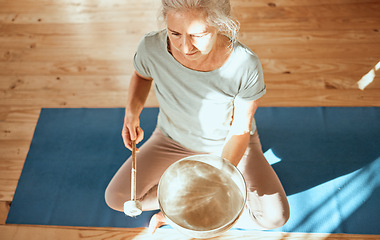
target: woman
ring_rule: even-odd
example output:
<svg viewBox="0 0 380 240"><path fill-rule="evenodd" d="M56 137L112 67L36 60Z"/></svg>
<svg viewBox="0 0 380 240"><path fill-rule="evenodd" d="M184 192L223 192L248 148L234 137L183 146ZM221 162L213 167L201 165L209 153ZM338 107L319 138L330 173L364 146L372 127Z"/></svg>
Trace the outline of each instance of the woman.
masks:
<svg viewBox="0 0 380 240"><path fill-rule="evenodd" d="M283 226L289 217L289 208L285 192L277 176L264 157L253 117L258 105L258 99L266 92L261 65L257 56L249 49L235 39L239 25L230 18L230 4L228 0L162 0L162 15L166 22L166 30L147 34L140 43L134 59L135 71L131 79L122 135L126 148L131 149L131 140L139 142L143 139L144 133L140 126L139 118L150 89L153 84L160 109L157 127L150 139L139 149L138 157L139 171L137 178L137 198L142 202L143 210L159 209L156 192L158 183L163 172L174 162L188 156L207 153L216 154L228 160L241 170L247 183L248 196L245 214L249 219L242 217L240 222L251 228L271 229ZM129 158L114 176L106 191L106 202L113 209L123 212L123 203L130 198L130 178L131 162ZM151 232L166 222L164 217L159 213L152 217L150 224Z"/></svg>

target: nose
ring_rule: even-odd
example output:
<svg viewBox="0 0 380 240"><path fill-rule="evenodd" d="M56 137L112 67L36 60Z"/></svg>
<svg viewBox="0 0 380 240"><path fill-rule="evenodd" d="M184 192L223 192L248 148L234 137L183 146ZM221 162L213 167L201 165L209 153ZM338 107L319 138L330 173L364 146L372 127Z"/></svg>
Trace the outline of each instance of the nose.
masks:
<svg viewBox="0 0 380 240"><path fill-rule="evenodd" d="M183 40L181 48L182 48L183 53L187 54L190 53L193 48L193 45L190 37L188 36L183 36Z"/></svg>

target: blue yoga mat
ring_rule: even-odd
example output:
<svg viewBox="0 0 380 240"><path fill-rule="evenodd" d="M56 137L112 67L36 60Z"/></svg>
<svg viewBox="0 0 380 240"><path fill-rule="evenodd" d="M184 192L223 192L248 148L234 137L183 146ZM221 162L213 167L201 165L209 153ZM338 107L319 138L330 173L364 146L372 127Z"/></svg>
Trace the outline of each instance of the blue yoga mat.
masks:
<svg viewBox="0 0 380 240"><path fill-rule="evenodd" d="M298 108L284 108L269 107L259 108L255 116L264 153L282 181L290 203L291 217L286 225L273 231L294 232L372 234L380 234L378 224L380 220L380 174L380 108L370 107L340 108L336 107ZM136 218L131 218L108 208L104 200L104 191L109 181L118 169L129 156L130 152L124 148L120 134L124 116L124 109L42 109L30 148L8 216L7 223L22 224L107 227L146 227L155 211L145 212ZM156 126L158 108L145 108L140 119L147 139Z"/></svg>

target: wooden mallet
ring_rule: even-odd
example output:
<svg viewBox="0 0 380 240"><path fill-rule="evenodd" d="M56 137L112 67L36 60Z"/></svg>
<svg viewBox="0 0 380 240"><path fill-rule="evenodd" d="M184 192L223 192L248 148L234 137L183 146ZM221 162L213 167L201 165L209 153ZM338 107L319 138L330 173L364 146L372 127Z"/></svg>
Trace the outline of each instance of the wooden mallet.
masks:
<svg viewBox="0 0 380 240"><path fill-rule="evenodd" d="M142 206L141 202L136 199L136 142L134 139L132 142L132 158L131 179L131 200L125 202L124 205L124 213L129 216L131 217L135 217L141 214L142 212Z"/></svg>

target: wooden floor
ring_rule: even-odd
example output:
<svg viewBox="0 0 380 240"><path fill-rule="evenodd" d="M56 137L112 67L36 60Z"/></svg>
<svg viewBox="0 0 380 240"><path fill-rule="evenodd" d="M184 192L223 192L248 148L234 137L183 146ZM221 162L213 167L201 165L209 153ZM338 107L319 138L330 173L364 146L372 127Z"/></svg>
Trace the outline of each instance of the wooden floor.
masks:
<svg viewBox="0 0 380 240"><path fill-rule="evenodd" d="M138 43L144 33L162 28L156 23L159 4L157 0L0 0L0 239L152 239L144 229L89 228L5 225L5 221L29 147L41 107L124 107L130 76L133 71L132 58ZM240 40L254 50L262 61L268 92L262 100L262 106L380 106L380 0L231 0L235 15L242 25ZM218 239L379 239L380 236L366 235L241 232L230 231ZM183 239L171 230L160 229L154 239ZM157 106L155 95L151 92L146 106Z"/></svg>

